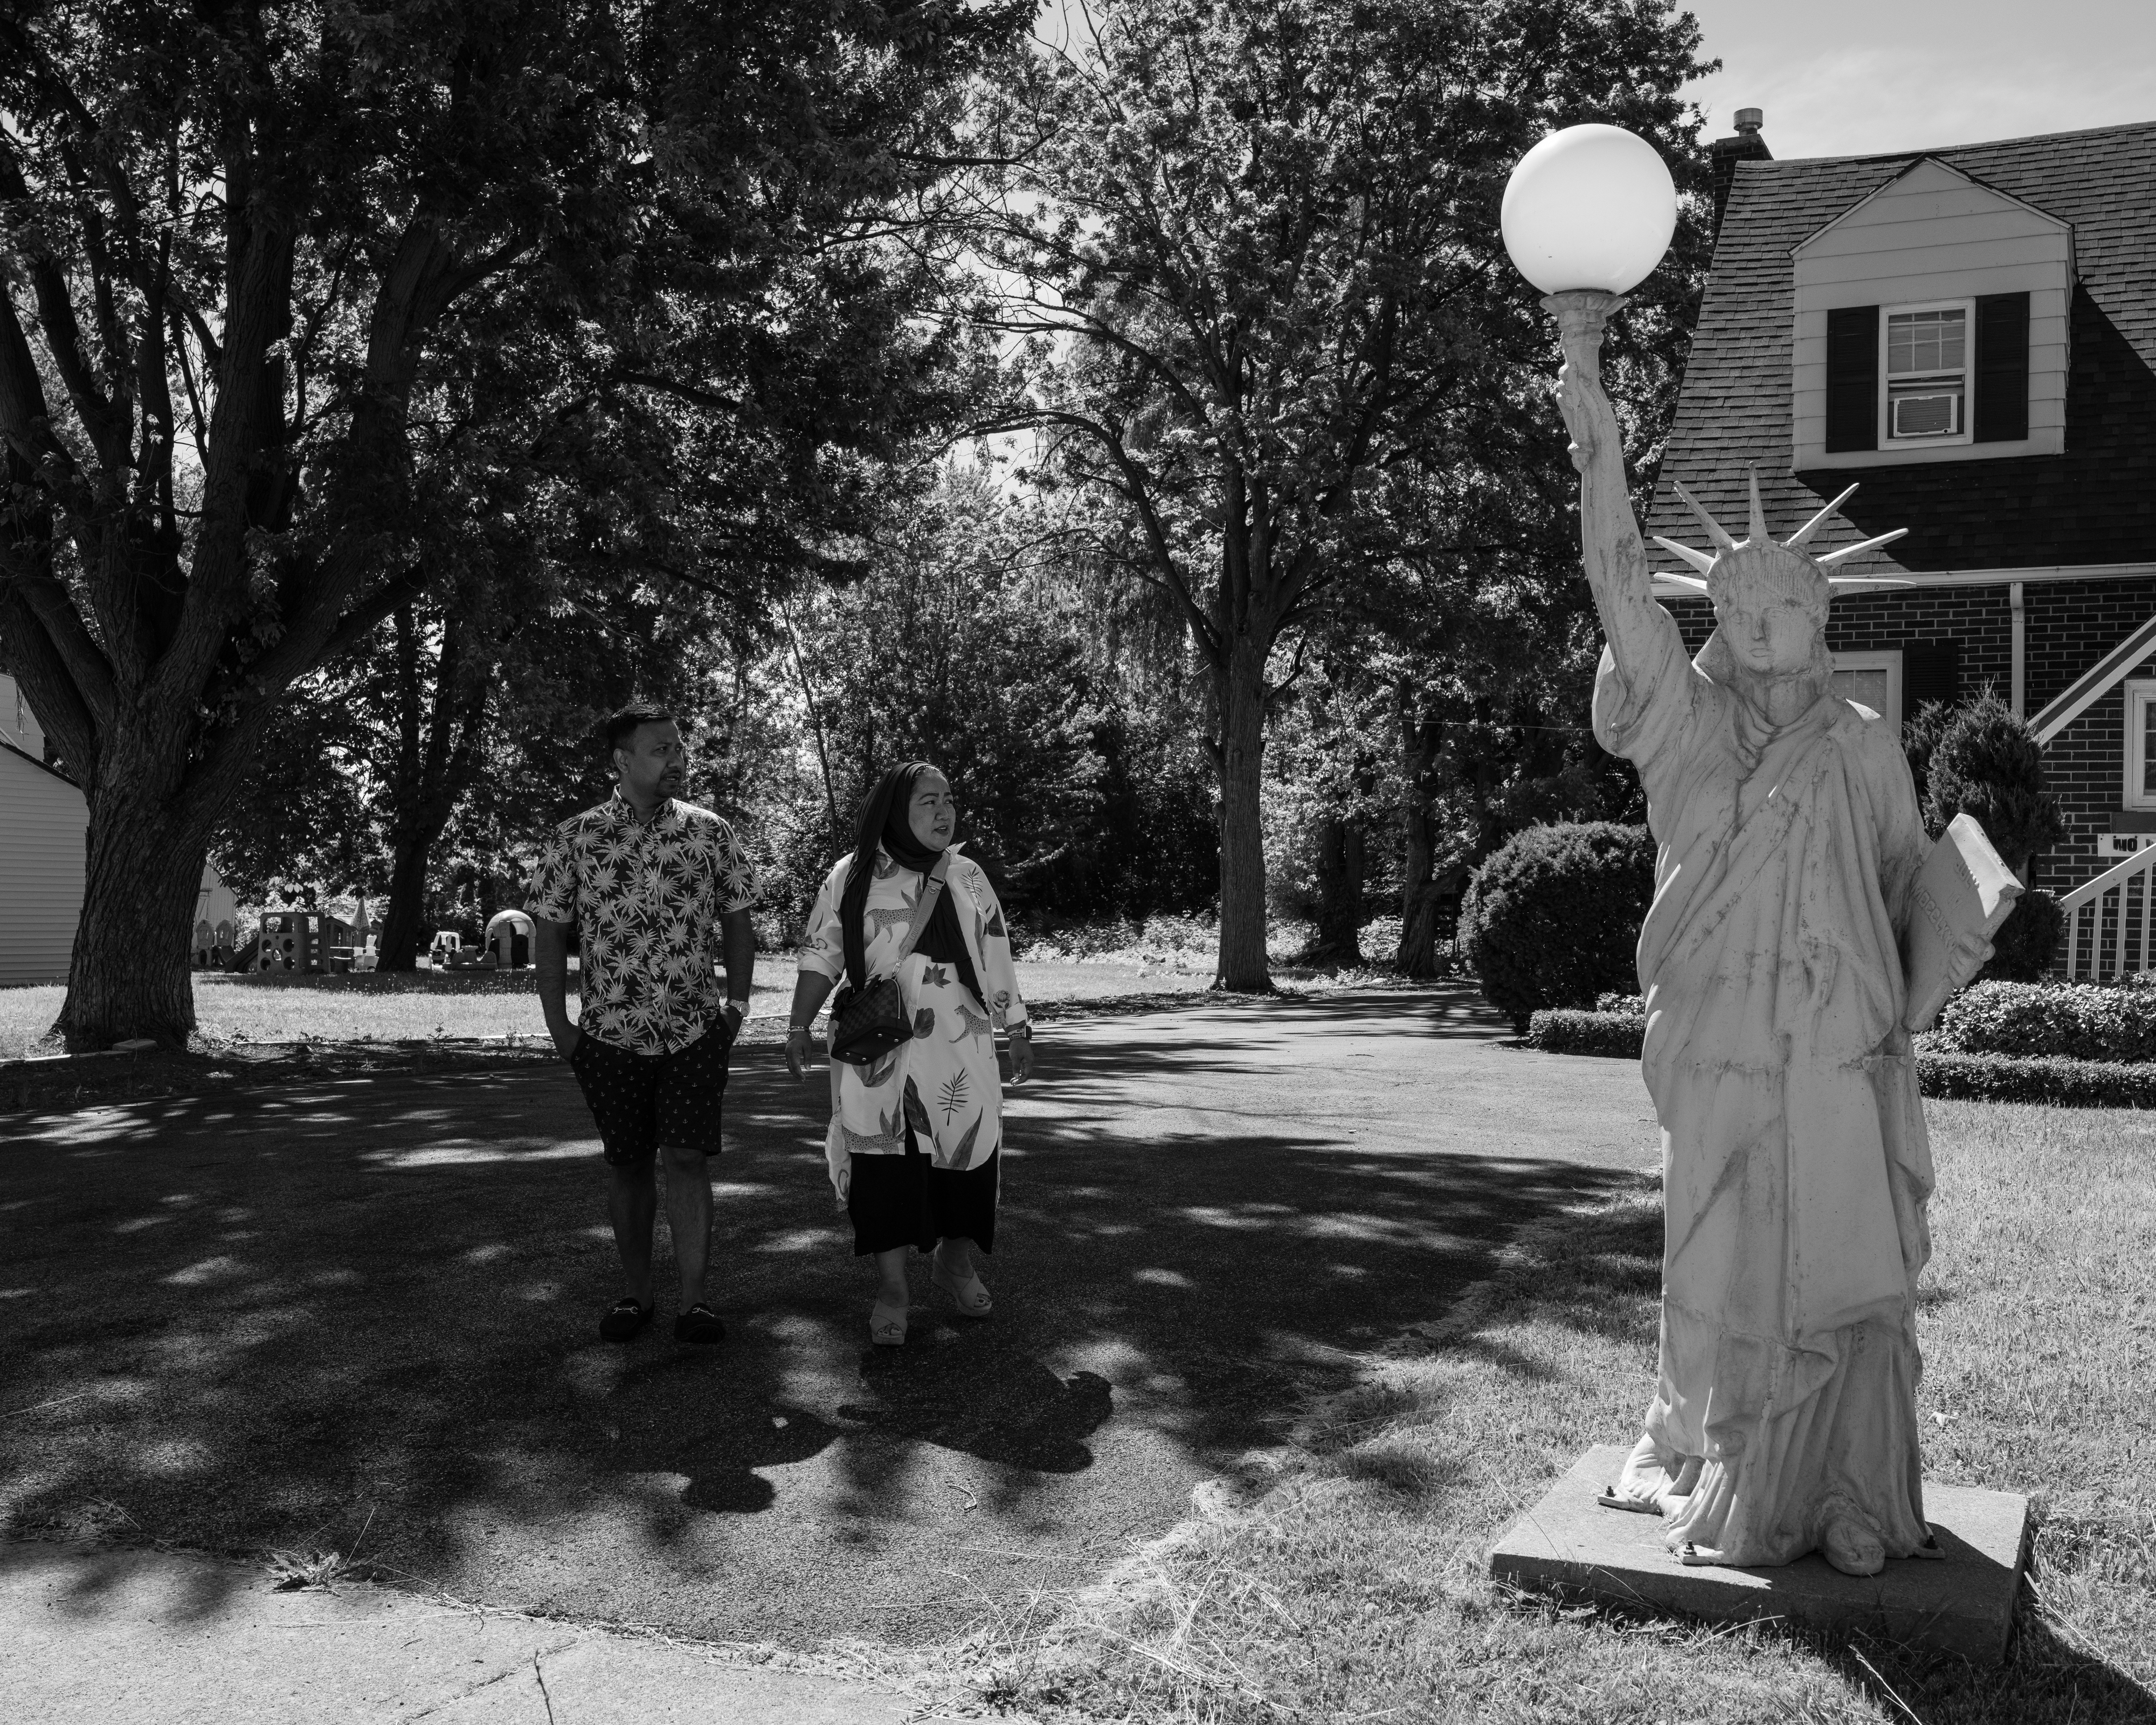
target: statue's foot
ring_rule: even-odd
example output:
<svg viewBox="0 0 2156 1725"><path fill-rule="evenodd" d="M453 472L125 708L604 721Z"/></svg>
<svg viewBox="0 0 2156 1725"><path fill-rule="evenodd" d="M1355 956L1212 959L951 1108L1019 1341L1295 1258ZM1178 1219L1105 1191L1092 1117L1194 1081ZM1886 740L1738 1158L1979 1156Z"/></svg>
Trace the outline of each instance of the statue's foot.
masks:
<svg viewBox="0 0 2156 1725"><path fill-rule="evenodd" d="M1820 1538L1820 1551L1831 1566L1842 1574L1864 1578L1878 1574L1884 1568L1886 1555L1882 1542L1866 1522L1845 1514L1836 1514L1827 1522Z"/></svg>
<svg viewBox="0 0 2156 1725"><path fill-rule="evenodd" d="M1699 1479L1702 1464L1700 1457L1677 1457L1661 1450L1651 1435L1643 1435L1628 1458L1617 1481L1604 1487L1598 1500L1601 1506L1666 1517L1678 1512Z"/></svg>

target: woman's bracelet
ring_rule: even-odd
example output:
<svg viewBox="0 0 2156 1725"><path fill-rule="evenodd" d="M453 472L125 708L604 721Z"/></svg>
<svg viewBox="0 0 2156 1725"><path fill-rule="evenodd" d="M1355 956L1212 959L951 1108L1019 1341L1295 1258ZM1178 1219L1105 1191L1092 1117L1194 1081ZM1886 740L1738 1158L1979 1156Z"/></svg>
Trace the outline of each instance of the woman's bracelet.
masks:
<svg viewBox="0 0 2156 1725"><path fill-rule="evenodd" d="M1031 1034L1031 1026L1029 1021L1021 1021L1017 1024L1010 1025L1007 1028L1007 1035L1014 1037L1024 1035L1029 1040Z"/></svg>

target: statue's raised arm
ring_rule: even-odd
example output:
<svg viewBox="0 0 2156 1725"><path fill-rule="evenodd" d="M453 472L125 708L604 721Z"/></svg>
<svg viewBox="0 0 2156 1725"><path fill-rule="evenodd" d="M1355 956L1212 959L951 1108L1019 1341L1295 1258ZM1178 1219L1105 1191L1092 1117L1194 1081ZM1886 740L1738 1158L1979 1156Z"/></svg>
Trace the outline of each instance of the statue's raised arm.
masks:
<svg viewBox="0 0 2156 1725"><path fill-rule="evenodd" d="M1604 323L1623 300L1604 293L1573 292L1552 296L1543 303L1558 316L1565 362L1559 381L1559 403L1571 439L1570 455L1581 476L1581 530L1584 562L1611 657L1626 683L1634 686L1659 673L1667 660L1665 637L1674 632L1673 622L1652 596L1652 577L1639 526L1632 512L1624 467L1621 429L1600 382L1599 357Z"/></svg>

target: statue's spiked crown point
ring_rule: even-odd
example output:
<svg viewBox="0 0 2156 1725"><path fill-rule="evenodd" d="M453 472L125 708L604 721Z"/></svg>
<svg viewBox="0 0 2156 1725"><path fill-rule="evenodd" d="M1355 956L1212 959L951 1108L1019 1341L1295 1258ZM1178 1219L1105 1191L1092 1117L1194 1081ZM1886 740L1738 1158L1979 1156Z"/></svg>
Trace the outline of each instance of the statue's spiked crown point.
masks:
<svg viewBox="0 0 2156 1725"><path fill-rule="evenodd" d="M1655 542L1699 572L1697 578L1671 574L1664 578L1712 597L1741 565L1770 561L1784 566L1779 572L1791 584L1801 584L1803 572L1809 572L1830 589L1840 586L1902 584L1881 578L1828 576L1825 570L1906 536L1907 528L1898 529L1815 557L1804 549L1808 542L1842 506L1858 488L1852 484L1779 546L1768 533L1757 466L1748 469L1749 516L1747 538L1737 541L1681 484L1672 480L1672 490L1697 518L1715 550L1710 554L1656 534ZM1719 569L1725 580L1712 579Z"/></svg>

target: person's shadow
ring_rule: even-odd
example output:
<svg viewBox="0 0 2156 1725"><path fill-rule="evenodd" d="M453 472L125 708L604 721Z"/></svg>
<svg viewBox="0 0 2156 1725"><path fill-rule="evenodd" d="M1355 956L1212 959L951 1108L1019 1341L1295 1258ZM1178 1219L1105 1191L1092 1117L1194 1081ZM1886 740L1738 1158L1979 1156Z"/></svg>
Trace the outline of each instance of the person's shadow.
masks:
<svg viewBox="0 0 2156 1725"><path fill-rule="evenodd" d="M978 1456L985 1461L1037 1473L1073 1474L1090 1467L1095 1456L1086 1440L1112 1413L1112 1388L1106 1378L1087 1370L1060 1378L1037 1358L1003 1363L993 1372L982 1373L976 1359L960 1348L917 1349L906 1353L871 1348L862 1357L863 1396L839 1407L839 1414L856 1428Z"/></svg>

